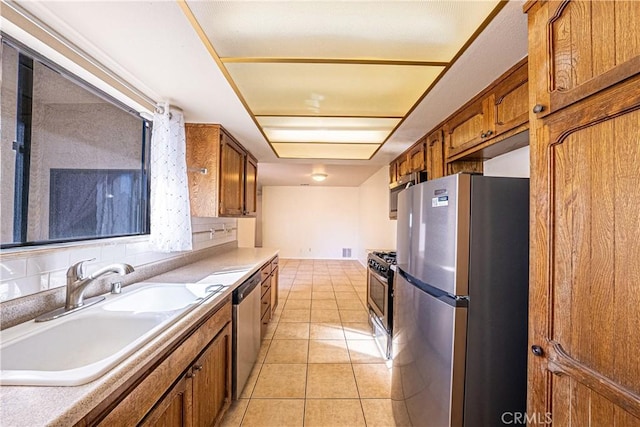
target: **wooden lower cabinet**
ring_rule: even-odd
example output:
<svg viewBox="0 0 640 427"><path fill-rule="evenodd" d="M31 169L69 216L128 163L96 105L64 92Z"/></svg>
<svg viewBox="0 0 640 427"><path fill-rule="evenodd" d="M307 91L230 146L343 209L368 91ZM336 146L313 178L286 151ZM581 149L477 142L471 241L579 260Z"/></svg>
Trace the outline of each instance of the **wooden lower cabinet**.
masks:
<svg viewBox="0 0 640 427"><path fill-rule="evenodd" d="M231 399L231 359L229 353L231 346L231 325L229 322L182 377L178 381L162 400L158 402L142 422L142 426L167 427L192 426L196 427L213 425L219 422Z"/></svg>
<svg viewBox="0 0 640 427"><path fill-rule="evenodd" d="M229 297L225 304L200 326L190 334L171 352L157 361L137 384L130 385L108 399L104 406L90 413L79 425L121 426L211 426L219 424L231 401L232 328L231 323L231 302Z"/></svg>
<svg viewBox="0 0 640 427"><path fill-rule="evenodd" d="M268 325L274 313L278 303L278 276L279 272L278 267L279 258L277 256L273 258L261 268L262 283L261 286L261 338L265 337Z"/></svg>
<svg viewBox="0 0 640 427"><path fill-rule="evenodd" d="M279 270L277 264L272 272L271 287L271 309L273 315L277 307L278 303L278 284Z"/></svg>
<svg viewBox="0 0 640 427"><path fill-rule="evenodd" d="M231 401L231 357L232 333L231 323L228 323L192 366L193 400L193 426L197 427L218 424Z"/></svg>
<svg viewBox="0 0 640 427"><path fill-rule="evenodd" d="M167 394L152 410L142 422L140 426L147 427L167 427L192 426L191 408L192 406L192 382L190 377L185 374L178 381Z"/></svg>

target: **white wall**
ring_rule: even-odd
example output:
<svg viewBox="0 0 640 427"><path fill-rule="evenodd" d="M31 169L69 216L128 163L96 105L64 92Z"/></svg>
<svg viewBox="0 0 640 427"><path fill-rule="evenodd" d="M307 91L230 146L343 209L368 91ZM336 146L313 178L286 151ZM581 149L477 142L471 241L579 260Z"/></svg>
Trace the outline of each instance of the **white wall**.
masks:
<svg viewBox="0 0 640 427"><path fill-rule="evenodd" d="M530 171L529 146L527 146L500 156L484 161L483 168L483 175L488 176L522 177L527 178L530 176Z"/></svg>
<svg viewBox="0 0 640 427"><path fill-rule="evenodd" d="M256 218L237 218L237 235L238 247L247 247L251 248L256 247Z"/></svg>
<svg viewBox="0 0 640 427"><path fill-rule="evenodd" d="M396 246L397 221L389 219L389 182L388 166L384 166L359 187L359 249L357 257L363 264L366 264L367 250L376 249L382 249L395 250Z"/></svg>
<svg viewBox="0 0 640 427"><path fill-rule="evenodd" d="M281 258L342 259L342 248L352 248L352 258L356 258L358 241L359 191L358 187L284 186L264 186L262 192L263 247L279 248Z"/></svg>

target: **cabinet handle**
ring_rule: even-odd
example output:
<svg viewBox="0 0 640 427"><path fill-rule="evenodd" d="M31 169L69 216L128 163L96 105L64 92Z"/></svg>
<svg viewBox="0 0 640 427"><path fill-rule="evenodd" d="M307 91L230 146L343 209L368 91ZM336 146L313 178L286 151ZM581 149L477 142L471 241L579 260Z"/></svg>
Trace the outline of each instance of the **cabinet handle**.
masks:
<svg viewBox="0 0 640 427"><path fill-rule="evenodd" d="M195 372L194 374L190 369L186 374L186 378L191 378L195 376Z"/></svg>
<svg viewBox="0 0 640 427"><path fill-rule="evenodd" d="M493 131L492 130L488 130L485 134L485 137L488 137L492 135L493 133Z"/></svg>
<svg viewBox="0 0 640 427"><path fill-rule="evenodd" d="M483 132L485 131L481 131L481 135L480 133L481 138L485 138L486 137L486 133Z"/></svg>
<svg viewBox="0 0 640 427"><path fill-rule="evenodd" d="M203 368L203 366L201 365L194 365L193 368L194 371L201 371Z"/></svg>
<svg viewBox="0 0 640 427"><path fill-rule="evenodd" d="M536 104L533 108L533 113L537 113L536 114L543 112L545 108L544 106L540 104Z"/></svg>
<svg viewBox="0 0 640 427"><path fill-rule="evenodd" d="M531 348L532 353L536 356L538 356L540 357L544 355L544 352L541 346L537 345L533 345Z"/></svg>
<svg viewBox="0 0 640 427"><path fill-rule="evenodd" d="M264 305L267 305L269 303L267 302L263 302Z"/></svg>

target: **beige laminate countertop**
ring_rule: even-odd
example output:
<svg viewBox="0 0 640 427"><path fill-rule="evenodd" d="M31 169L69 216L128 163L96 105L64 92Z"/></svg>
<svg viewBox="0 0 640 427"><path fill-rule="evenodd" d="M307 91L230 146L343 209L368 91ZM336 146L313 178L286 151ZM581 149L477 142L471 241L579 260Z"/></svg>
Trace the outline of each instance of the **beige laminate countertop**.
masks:
<svg viewBox="0 0 640 427"><path fill-rule="evenodd" d="M101 402L107 398L136 373L138 369L150 362L183 333L195 325L202 317L218 307L235 288L278 253L276 249L258 248L237 248L148 279L144 282L179 283L194 283L216 272L233 270L248 269L247 272L221 294L212 300L201 303L114 368L98 379L84 385L67 387L19 386L0 386L0 423L3 427L24 426L71 426L79 421ZM128 289L124 287L123 294Z"/></svg>

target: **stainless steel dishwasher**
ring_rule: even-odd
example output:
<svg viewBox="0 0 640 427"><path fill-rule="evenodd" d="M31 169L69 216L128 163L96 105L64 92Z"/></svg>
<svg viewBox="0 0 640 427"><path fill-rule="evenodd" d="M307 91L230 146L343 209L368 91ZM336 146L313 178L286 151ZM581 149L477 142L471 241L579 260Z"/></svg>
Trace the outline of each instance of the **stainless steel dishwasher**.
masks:
<svg viewBox="0 0 640 427"><path fill-rule="evenodd" d="M233 305L233 363L232 367L233 375L232 391L234 401L241 394L257 358L261 342L260 336L261 332L260 304L261 300L260 285L261 280L260 271L258 271L234 290L232 299Z"/></svg>

